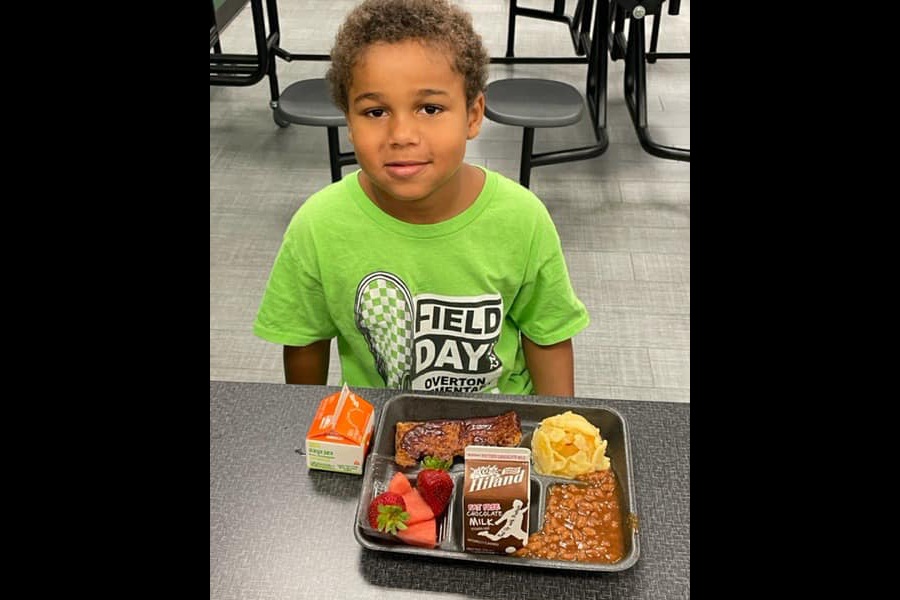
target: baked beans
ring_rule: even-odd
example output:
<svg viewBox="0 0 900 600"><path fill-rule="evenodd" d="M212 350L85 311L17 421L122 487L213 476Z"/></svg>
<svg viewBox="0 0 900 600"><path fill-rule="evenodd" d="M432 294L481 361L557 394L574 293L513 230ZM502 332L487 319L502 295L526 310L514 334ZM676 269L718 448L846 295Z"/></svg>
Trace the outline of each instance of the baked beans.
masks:
<svg viewBox="0 0 900 600"><path fill-rule="evenodd" d="M611 469L578 476L574 479L583 484L551 484L547 501L542 530L529 536L527 546L515 551L514 556L605 563L617 563L624 555L624 537L615 475Z"/></svg>

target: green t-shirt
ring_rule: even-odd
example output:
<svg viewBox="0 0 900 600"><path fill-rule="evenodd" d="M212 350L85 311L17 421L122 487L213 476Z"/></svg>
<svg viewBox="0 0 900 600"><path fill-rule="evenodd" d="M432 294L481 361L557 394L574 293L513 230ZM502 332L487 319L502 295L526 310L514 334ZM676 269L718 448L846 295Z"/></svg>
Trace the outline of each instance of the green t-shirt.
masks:
<svg viewBox="0 0 900 600"><path fill-rule="evenodd" d="M284 236L254 326L255 335L278 344L300 346L337 336L344 383L353 386L438 391L496 392L508 394L531 394L533 386L520 341L520 332L539 345L550 345L570 338L589 324L589 314L572 289L556 229L544 205L532 192L506 177L485 169L485 185L473 204L457 216L436 224L410 224L386 214L367 197L358 182L358 170L310 197L295 214Z"/></svg>

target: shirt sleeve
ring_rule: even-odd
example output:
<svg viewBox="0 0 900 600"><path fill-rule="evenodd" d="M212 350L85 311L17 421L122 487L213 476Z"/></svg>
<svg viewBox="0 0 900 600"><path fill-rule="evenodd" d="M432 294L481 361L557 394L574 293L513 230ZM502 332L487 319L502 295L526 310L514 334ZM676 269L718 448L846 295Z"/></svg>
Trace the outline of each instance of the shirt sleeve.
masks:
<svg viewBox="0 0 900 600"><path fill-rule="evenodd" d="M590 321L588 312L583 304L577 297L571 283L557 231L546 209L542 205L532 238L530 254L523 283L509 311L509 315L523 334L538 345L550 345L567 340L588 326Z"/></svg>
<svg viewBox="0 0 900 600"><path fill-rule="evenodd" d="M303 219L301 211L292 221L286 232L271 272L253 328L254 333L261 338L274 343L293 346L304 346L320 340L334 338L337 334L337 330L330 316L318 266L314 240L309 228Z"/></svg>

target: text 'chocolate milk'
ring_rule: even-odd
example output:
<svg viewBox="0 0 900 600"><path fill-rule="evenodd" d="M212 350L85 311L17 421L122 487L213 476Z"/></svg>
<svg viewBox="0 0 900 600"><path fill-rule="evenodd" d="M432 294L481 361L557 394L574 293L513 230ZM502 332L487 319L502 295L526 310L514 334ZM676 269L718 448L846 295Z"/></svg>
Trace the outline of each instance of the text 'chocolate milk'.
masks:
<svg viewBox="0 0 900 600"><path fill-rule="evenodd" d="M479 446L466 446L465 451L465 469L462 512L464 548L466 552L481 553L510 554L527 544L529 528L530 486L530 464L531 450L527 448L510 448Z"/></svg>

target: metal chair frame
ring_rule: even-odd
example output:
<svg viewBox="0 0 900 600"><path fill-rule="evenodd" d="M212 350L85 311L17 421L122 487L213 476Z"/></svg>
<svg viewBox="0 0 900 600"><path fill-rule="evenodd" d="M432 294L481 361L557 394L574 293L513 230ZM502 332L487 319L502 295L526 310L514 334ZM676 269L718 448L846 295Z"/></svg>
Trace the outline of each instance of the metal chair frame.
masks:
<svg viewBox="0 0 900 600"><path fill-rule="evenodd" d="M523 7L519 7L516 0L510 0L510 8L508 18L508 29L507 46L505 58L514 58L514 61L495 61L502 62L550 64L569 60L549 57L519 57L515 59L514 52L516 24L516 18L519 16L565 23L568 27L572 40L574 52L579 56L585 56L590 50L590 42L591 10L590 1L585 11L584 0L578 0L573 17L565 14L566 0L554 0L554 6L553 11L548 11Z"/></svg>
<svg viewBox="0 0 900 600"><path fill-rule="evenodd" d="M646 63L653 63L658 59L677 59L690 58L690 53L662 53L656 52L663 0L613 0L610 19L613 23L613 29L610 35L610 54L613 60L623 58L625 62L624 85L624 95L629 113L641 146L647 153L661 158L686 162L690 162L690 149L659 144L650 136L647 112L647 96ZM654 14L653 32L651 38L651 53L646 52L645 23L644 18L645 14ZM670 15L677 15L680 9L680 0L671 0L668 11ZM627 40L624 35L625 18L629 18L629 30ZM639 6L645 10L644 14L636 10Z"/></svg>
<svg viewBox="0 0 900 600"><path fill-rule="evenodd" d="M277 11L275 0L267 0L267 11L270 33L266 36L266 27L262 4L262 0L250 0L256 50L256 54L227 54L221 52L218 29L211 26L211 35L210 46L214 48L215 52L210 53L210 85L233 86L253 86L268 75L271 88L277 99L277 79L274 67L274 50L277 46L280 35ZM215 23L215 9L211 1L211 22Z"/></svg>
<svg viewBox="0 0 900 600"><path fill-rule="evenodd" d="M658 39L660 26L662 15L661 5L653 14L654 18L651 38L650 51L646 53L647 63L654 64L658 58L663 59L690 59L690 53L679 52L673 53L661 53L657 52ZM680 0L670 0L668 8L668 14L673 15L678 15L680 11Z"/></svg>

